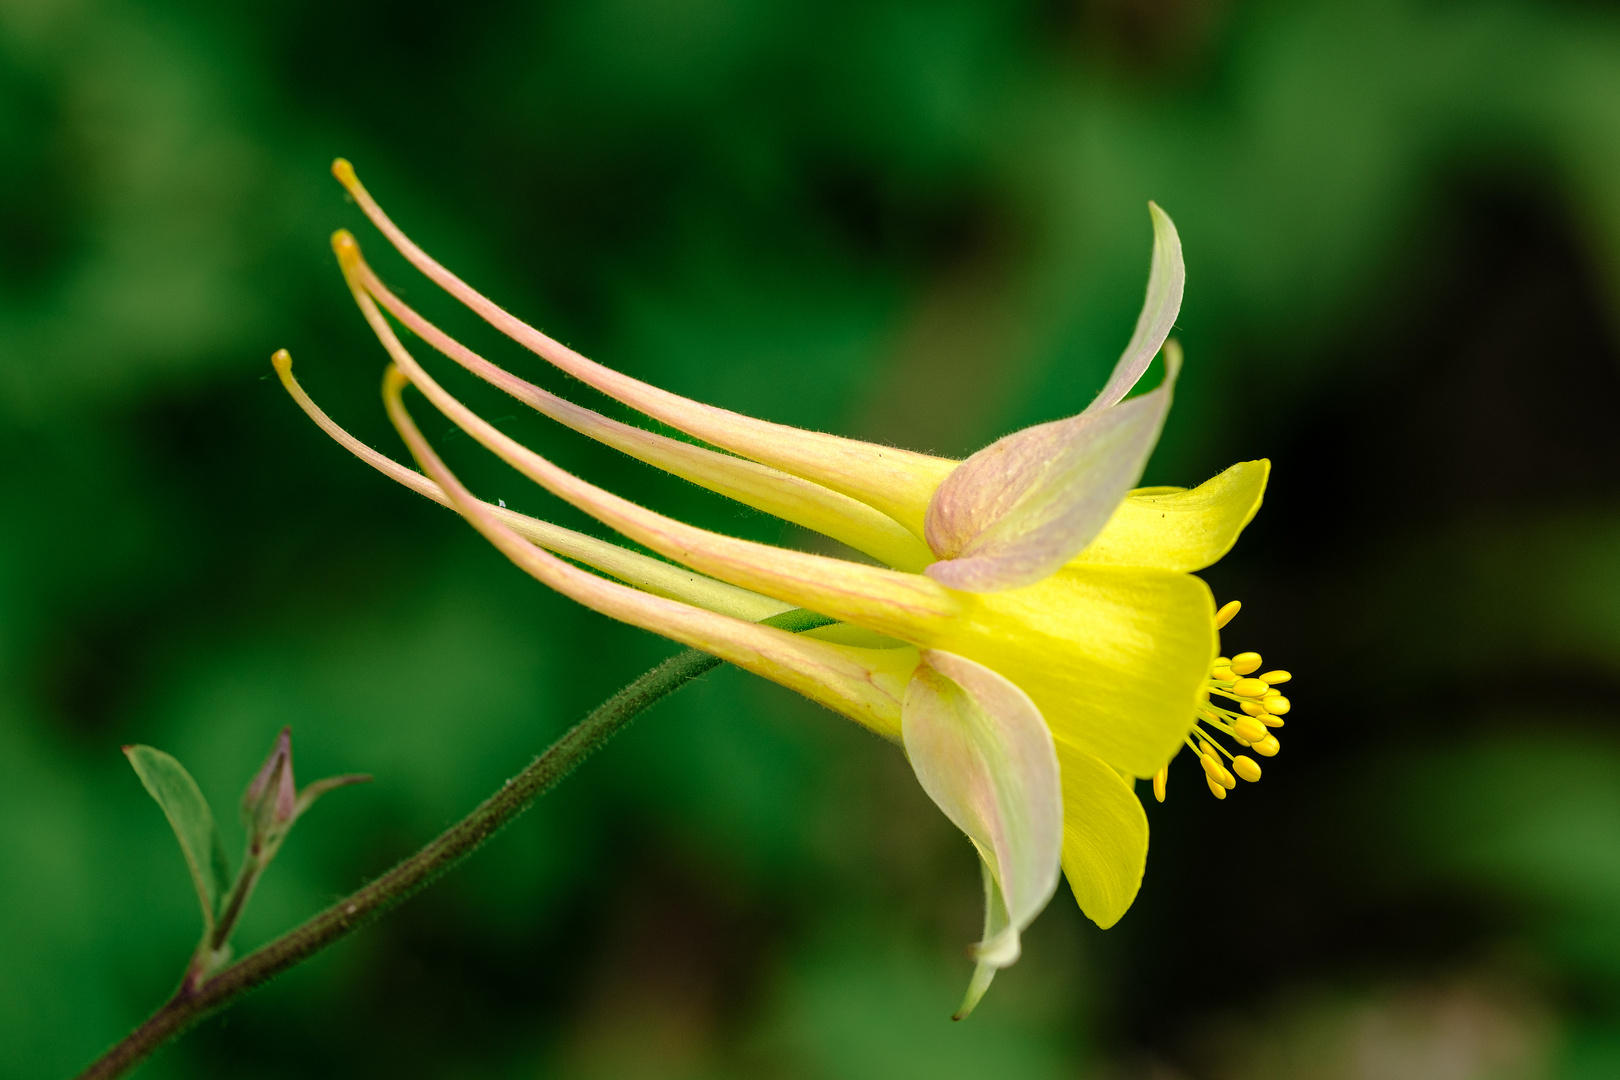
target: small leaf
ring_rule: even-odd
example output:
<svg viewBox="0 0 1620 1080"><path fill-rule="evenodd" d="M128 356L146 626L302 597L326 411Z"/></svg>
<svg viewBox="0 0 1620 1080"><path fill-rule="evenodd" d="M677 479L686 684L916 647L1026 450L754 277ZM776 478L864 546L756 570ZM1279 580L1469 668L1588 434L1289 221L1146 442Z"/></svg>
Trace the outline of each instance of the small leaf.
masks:
<svg viewBox="0 0 1620 1080"><path fill-rule="evenodd" d="M342 787L372 782L373 777L367 774L346 774L315 781L306 786L298 795L292 818L294 822L305 813L315 801L328 792Z"/></svg>
<svg viewBox="0 0 1620 1080"><path fill-rule="evenodd" d="M176 835L190 871L203 913L206 931L211 933L222 898L228 887L229 873L224 847L210 808L193 778L175 758L148 745L124 746L123 751L146 789L162 808Z"/></svg>

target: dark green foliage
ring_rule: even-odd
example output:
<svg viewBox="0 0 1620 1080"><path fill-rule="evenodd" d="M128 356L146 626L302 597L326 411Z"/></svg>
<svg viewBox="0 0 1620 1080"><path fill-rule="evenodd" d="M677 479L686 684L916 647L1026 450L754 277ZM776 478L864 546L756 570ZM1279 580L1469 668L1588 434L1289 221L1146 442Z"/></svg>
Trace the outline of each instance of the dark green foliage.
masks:
<svg viewBox="0 0 1620 1080"><path fill-rule="evenodd" d="M419 242L500 301L593 357L675 390L772 419L953 454L1085 404L1128 337L1147 271L1150 197L1176 217L1188 254L1187 369L1149 483L1192 483L1243 457L1272 456L1277 480L1252 531L1208 579L1246 607L1226 639L1298 674L1283 750L1260 782L1216 806L1182 770L1159 808L1143 900L1114 931L1095 934L1060 896L970 1025L949 1026L979 914L975 863L888 746L764 683L721 668L672 699L436 888L152 1061L145 1076L905 1077L1066 1076L1100 1062L1167 1061L1192 1077L1267 1074L1218 1039L1318 998L1331 1017L1461 972L1515 987L1552 1020L1536 1051L1573 1075L1613 1076L1620 1051L1608 782L1620 735L1620 395L1614 267L1620 266L1620 20L1608 6L1571 0L1087 0L1043 4L982 0L568 0L469 4L11 0L0 10L0 866L0 1079L69 1075L166 996L197 932L169 834L114 752L121 743L161 745L186 762L214 807L231 805L275 730L293 723L309 776L363 768L379 779L364 795L327 801L276 859L236 937L248 950L385 868L462 815L595 704L675 648L587 613L530 583L449 514L379 478L314 431L269 376L269 353L285 345L314 397L361 437L399 457L376 394L384 358L348 299L325 238L347 226L407 302L526 377L600 405L457 310L385 250L325 172L341 153ZM803 545L811 539L593 447L434 364L434 374L507 430L603 487L710 528ZM581 520L439 425L423 429L478 494L578 528Z"/></svg>

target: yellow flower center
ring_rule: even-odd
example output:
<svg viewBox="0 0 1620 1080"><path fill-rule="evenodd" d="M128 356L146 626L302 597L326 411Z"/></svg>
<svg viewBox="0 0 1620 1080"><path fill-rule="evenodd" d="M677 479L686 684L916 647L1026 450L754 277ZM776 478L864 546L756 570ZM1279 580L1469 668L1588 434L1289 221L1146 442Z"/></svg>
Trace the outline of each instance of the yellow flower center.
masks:
<svg viewBox="0 0 1620 1080"><path fill-rule="evenodd" d="M1282 727L1292 704L1276 687L1291 680L1291 673L1279 669L1260 673L1262 658L1257 652L1243 652L1231 657L1220 656L1213 660L1191 730L1184 740L1188 749L1198 758L1211 793L1223 800L1239 778L1254 783L1263 774L1259 763L1245 753L1233 754L1217 739L1217 732L1262 756L1273 757L1280 751L1280 743L1271 729ZM1217 630L1224 627L1241 610L1241 602L1233 601L1223 606L1214 617ZM1163 803L1169 771L1167 765L1153 777L1154 798Z"/></svg>

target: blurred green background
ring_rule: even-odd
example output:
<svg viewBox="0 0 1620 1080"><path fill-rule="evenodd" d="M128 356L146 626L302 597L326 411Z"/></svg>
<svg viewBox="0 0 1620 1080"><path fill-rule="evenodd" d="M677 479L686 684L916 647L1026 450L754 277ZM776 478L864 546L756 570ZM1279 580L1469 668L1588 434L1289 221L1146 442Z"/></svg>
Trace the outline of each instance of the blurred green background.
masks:
<svg viewBox="0 0 1620 1080"><path fill-rule="evenodd" d="M409 302L530 378L597 403L457 309L391 255L326 173L341 153L419 242L501 302L601 361L700 399L783 421L950 454L1084 406L1128 336L1147 274L1150 197L1176 217L1187 252L1186 375L1148 483L1196 483L1241 458L1275 460L1269 503L1210 584L1247 607L1225 638L1297 673L1284 755L1219 805L1180 761L1160 808L1142 898L1117 929L1097 932L1062 890L971 1022L951 1025L980 916L976 861L888 745L764 682L724 669L660 706L450 879L161 1054L145 1076L1204 1080L1615 1077L1620 1061L1620 8L1592 0L558 0L551 2L0 0L0 1078L69 1076L167 995L197 934L195 906L169 830L117 750L139 740L179 755L225 817L280 725L293 725L300 775L368 770L378 782L325 799L288 842L236 941L250 948L377 872L472 806L587 709L673 647L580 609L523 577L455 518L355 462L306 422L269 374L270 351L286 345L315 398L369 442L401 455L376 396L384 357L350 303L325 239L347 225ZM462 380L449 380L489 416L585 477L666 512L755 539L812 545L811 538L603 451ZM569 525L581 520L445 430L428 430L481 494Z"/></svg>

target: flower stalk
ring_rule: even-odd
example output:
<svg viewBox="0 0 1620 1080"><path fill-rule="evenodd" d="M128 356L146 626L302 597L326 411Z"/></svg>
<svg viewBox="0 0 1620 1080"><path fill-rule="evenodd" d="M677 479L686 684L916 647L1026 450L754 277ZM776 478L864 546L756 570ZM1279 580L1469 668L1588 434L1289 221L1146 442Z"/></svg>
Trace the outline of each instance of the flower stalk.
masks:
<svg viewBox="0 0 1620 1080"><path fill-rule="evenodd" d="M428 885L478 849L650 706L724 662L714 656L689 648L654 667L610 697L469 814L392 869L272 941L235 961L204 972L194 959L176 992L150 1017L79 1074L78 1080L116 1080L206 1017L233 1004L247 992L330 947ZM829 626L831 618L795 609L764 621L792 634ZM198 959L209 945L221 951L229 932L216 942L223 918L198 950ZM250 854L231 896L246 899Z"/></svg>

